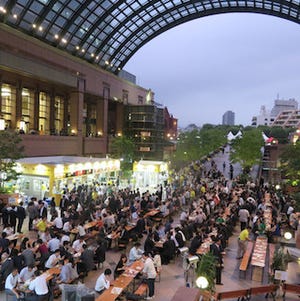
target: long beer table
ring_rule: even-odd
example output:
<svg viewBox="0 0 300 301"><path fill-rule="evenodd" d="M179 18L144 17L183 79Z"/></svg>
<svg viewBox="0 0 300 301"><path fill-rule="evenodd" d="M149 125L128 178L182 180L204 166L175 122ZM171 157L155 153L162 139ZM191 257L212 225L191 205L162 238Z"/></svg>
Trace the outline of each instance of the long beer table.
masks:
<svg viewBox="0 0 300 301"><path fill-rule="evenodd" d="M135 261L132 265L127 267L125 271L114 281L113 285L112 285L99 296L97 297L96 301L112 301L116 300L123 291L127 288L137 275L137 274L141 272L143 268L143 262L139 260L140 261Z"/></svg>

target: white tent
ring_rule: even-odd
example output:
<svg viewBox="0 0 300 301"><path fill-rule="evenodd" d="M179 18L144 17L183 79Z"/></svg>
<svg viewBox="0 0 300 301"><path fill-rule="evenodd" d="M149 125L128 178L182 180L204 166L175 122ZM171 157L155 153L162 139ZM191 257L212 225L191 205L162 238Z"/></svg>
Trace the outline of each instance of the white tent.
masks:
<svg viewBox="0 0 300 301"><path fill-rule="evenodd" d="M227 134L227 140L230 141L234 139L235 139L235 137L231 131Z"/></svg>
<svg viewBox="0 0 300 301"><path fill-rule="evenodd" d="M269 138L264 132L263 132L262 131L262 136L264 140L265 143Z"/></svg>

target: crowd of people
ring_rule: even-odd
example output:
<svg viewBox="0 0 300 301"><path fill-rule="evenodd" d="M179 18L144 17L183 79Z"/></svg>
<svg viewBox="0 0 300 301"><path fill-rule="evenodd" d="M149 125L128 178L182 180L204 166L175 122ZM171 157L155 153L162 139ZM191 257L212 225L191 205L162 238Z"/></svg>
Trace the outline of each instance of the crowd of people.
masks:
<svg viewBox="0 0 300 301"><path fill-rule="evenodd" d="M154 280L163 270L162 266L171 263L183 247L188 247L191 255L201 255L198 251L204 241L209 237L211 238L210 250L216 258L216 285L222 285L221 276L224 252L228 244L228 240L236 224L240 223L241 231L239 237L237 259L241 259L245 251L246 240L254 239L259 235L266 235L270 242L277 242L283 228L298 229L299 218L294 209L295 202L289 197L267 185L250 181L241 185L238 178L230 180L232 169L226 176L213 160L205 166L197 160L173 175L168 184L164 186L160 185L155 193L134 191L129 188L121 189L113 185L80 185L65 189L60 204L56 206L54 198L49 203L44 200L31 199L25 211L23 204L11 206L0 201L3 229L0 241L1 262L0 275L0 286L15 300L22 298L29 300L49 300L49 295L59 293L59 284L71 284L87 276L90 271L99 269L106 260L106 252L114 246L123 252L129 243L133 244L128 254L122 253L114 271L107 268L98 278L95 284L95 291L100 294L109 287L112 281L124 272L128 264L143 259L145 276L149 289L148 299L154 299ZM44 275L46 270L60 266L60 271L52 286ZM268 207L272 213L272 219L266 224L263 213ZM22 238L21 242L12 234L19 233ZM156 209L158 213L152 216L146 214ZM31 235L22 235L24 228ZM88 223L92 223L91 231L86 227ZM23 225L27 214L28 226ZM266 203L266 194L270 200Z"/></svg>

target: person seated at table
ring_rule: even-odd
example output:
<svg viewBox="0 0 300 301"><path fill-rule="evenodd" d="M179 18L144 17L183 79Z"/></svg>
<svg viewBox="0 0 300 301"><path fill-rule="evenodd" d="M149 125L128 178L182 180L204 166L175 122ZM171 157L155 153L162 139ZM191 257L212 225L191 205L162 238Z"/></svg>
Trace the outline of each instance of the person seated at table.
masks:
<svg viewBox="0 0 300 301"><path fill-rule="evenodd" d="M162 263L162 264L168 265L170 261L171 260L175 257L176 251L176 246L174 241L172 240L170 232L169 234L168 232L166 241L163 243L163 247L161 255Z"/></svg>
<svg viewBox="0 0 300 301"><path fill-rule="evenodd" d="M100 265L102 265L106 258L107 242L102 240L99 240L98 242L98 246L95 251L94 260L98 267L99 269Z"/></svg>
<svg viewBox="0 0 300 301"><path fill-rule="evenodd" d="M6 232L2 232L0 240L0 250L2 250L2 252L6 250L7 249L9 244L9 240L7 238L7 234Z"/></svg>
<svg viewBox="0 0 300 301"><path fill-rule="evenodd" d="M65 257L61 269L58 282L59 283L69 284L72 283L75 278L73 278L72 265L69 258L67 257Z"/></svg>
<svg viewBox="0 0 300 301"><path fill-rule="evenodd" d="M19 250L15 248L13 248L11 252L11 257L13 261L14 266L17 267L19 273L21 270L24 266L24 257L20 251L19 253Z"/></svg>
<svg viewBox="0 0 300 301"><path fill-rule="evenodd" d="M84 223L82 222L80 223L79 223L77 227L78 231L78 235L82 237L84 237L86 235L86 231L84 227Z"/></svg>
<svg viewBox="0 0 300 301"><path fill-rule="evenodd" d="M137 241L131 249L130 248L129 257L129 263L133 263L134 261L139 260L142 256L143 252L144 251L139 248L141 245L142 244L138 242Z"/></svg>
<svg viewBox="0 0 300 301"><path fill-rule="evenodd" d="M72 247L76 253L84 251L83 250L83 245L86 245L86 242L85 242L83 237L80 236L78 239L73 242Z"/></svg>
<svg viewBox="0 0 300 301"><path fill-rule="evenodd" d="M40 270L36 270L34 273L35 278L30 282L28 289L28 291L34 293L34 295L30 296L26 296L26 301L48 301L49 299L49 290L47 282L46 276L42 274Z"/></svg>
<svg viewBox="0 0 300 301"><path fill-rule="evenodd" d="M150 233L149 233L144 243L144 251L149 253L152 252L155 246L154 238L154 234L152 232Z"/></svg>
<svg viewBox="0 0 300 301"><path fill-rule="evenodd" d="M197 249L201 246L202 242L202 240L200 232L197 232L195 236L193 238L190 245L189 249L189 253L192 255L196 255Z"/></svg>
<svg viewBox="0 0 300 301"><path fill-rule="evenodd" d="M24 237L21 242L20 246L20 250L21 252L27 248L28 247L30 247L29 240L29 238L28 237Z"/></svg>
<svg viewBox="0 0 300 301"><path fill-rule="evenodd" d="M144 218L142 214L139 214L138 219L136 223L136 225L133 231L139 238L142 238L144 233L145 233L146 227L146 223Z"/></svg>
<svg viewBox="0 0 300 301"><path fill-rule="evenodd" d="M58 233L53 236L55 237L53 237L49 240L47 246L48 244L48 249L51 254L54 252L55 252L55 250L59 249L60 245L60 236Z"/></svg>
<svg viewBox="0 0 300 301"><path fill-rule="evenodd" d="M36 243L36 253L40 253L40 257L36 259L40 261L39 262L38 268L44 270L45 266L44 268L45 263L49 257L49 251L46 243L44 242L40 239L38 239Z"/></svg>
<svg viewBox="0 0 300 301"><path fill-rule="evenodd" d="M2 232L4 232L8 235L7 236L13 235L14 234L14 230L12 226L9 224L7 224L7 225L3 230Z"/></svg>
<svg viewBox="0 0 300 301"><path fill-rule="evenodd" d="M60 243L61 247L63 245L64 241L68 241L70 243L71 241L70 236L67 232L63 231L62 230L62 235L60 239Z"/></svg>
<svg viewBox="0 0 300 301"><path fill-rule="evenodd" d="M44 217L38 221L36 225L35 226L38 232L39 236L40 237L42 233L46 232L47 226L47 218L46 216Z"/></svg>
<svg viewBox="0 0 300 301"><path fill-rule="evenodd" d="M60 251L58 248L53 254L49 257L45 264L45 268L49 269L54 267L59 263L62 258L60 256Z"/></svg>
<svg viewBox="0 0 300 301"><path fill-rule="evenodd" d="M119 276L125 271L125 267L127 262L127 258L126 254L121 254L118 264L117 264L115 269L114 272L114 277L115 279Z"/></svg>
<svg viewBox="0 0 300 301"><path fill-rule="evenodd" d="M92 250L85 244L81 247L83 247L83 251L80 257L81 261L84 262L86 269L87 273L88 272L92 270L96 270L96 267L94 261L94 254L93 250Z"/></svg>
<svg viewBox="0 0 300 301"><path fill-rule="evenodd" d="M110 277L112 273L111 269L106 269L98 278L95 285L95 290L98 294L102 294L104 291L110 287Z"/></svg>
<svg viewBox="0 0 300 301"><path fill-rule="evenodd" d="M161 256L159 252L158 248L154 248L152 252L153 258L153 262L157 273L160 273L162 270Z"/></svg>
<svg viewBox="0 0 300 301"><path fill-rule="evenodd" d="M61 217L59 216L57 211L56 210L53 216L52 226L54 227L54 230L61 231L63 228L63 222Z"/></svg>
<svg viewBox="0 0 300 301"><path fill-rule="evenodd" d="M18 269L15 267L13 267L13 269L11 273L8 276L5 281L5 290L6 296L12 296L13 300L16 301L20 298L20 294L17 288L19 276L18 273Z"/></svg>
<svg viewBox="0 0 300 301"><path fill-rule="evenodd" d="M32 265L25 266L21 271L19 275L19 282L26 282L26 281L31 279L32 277L33 279L34 273L36 269L34 266L35 265L30 264Z"/></svg>

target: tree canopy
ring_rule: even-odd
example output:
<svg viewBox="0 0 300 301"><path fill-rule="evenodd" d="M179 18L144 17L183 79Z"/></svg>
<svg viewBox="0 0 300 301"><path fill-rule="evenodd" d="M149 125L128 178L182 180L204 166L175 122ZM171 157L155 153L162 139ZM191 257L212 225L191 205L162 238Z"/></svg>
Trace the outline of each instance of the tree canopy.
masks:
<svg viewBox="0 0 300 301"><path fill-rule="evenodd" d="M240 163L244 170L251 168L254 164L259 164L262 156L261 149L264 144L263 138L262 137L261 130L255 128L251 128L247 130L244 130L241 138L236 139L232 141L231 147L230 160L234 163Z"/></svg>
<svg viewBox="0 0 300 301"><path fill-rule="evenodd" d="M16 165L16 160L17 160L23 157L23 152L24 148L21 144L22 140L18 134L13 131L6 130L4 131L0 131L0 170L2 178L1 185L2 185L4 181L8 181L17 178L18 174L15 169Z"/></svg>

